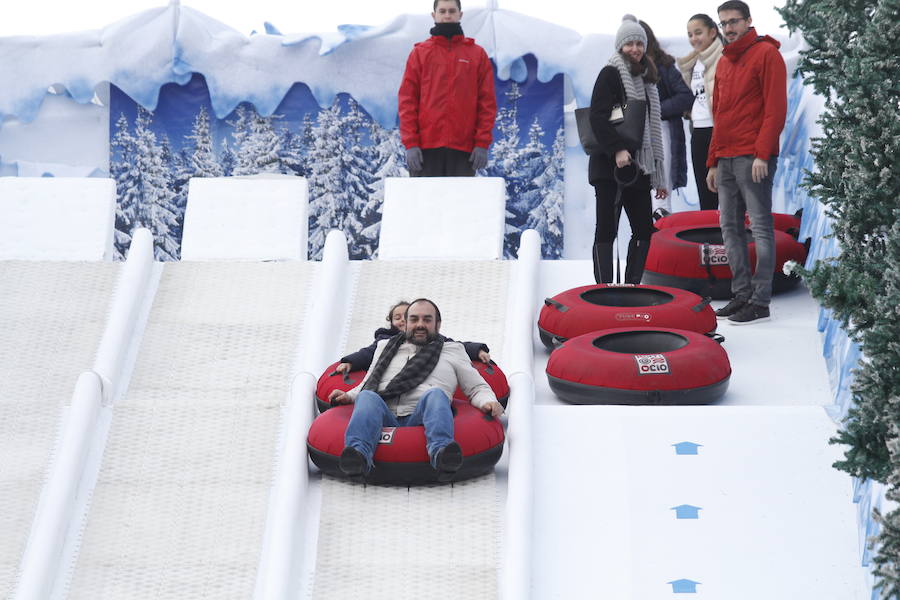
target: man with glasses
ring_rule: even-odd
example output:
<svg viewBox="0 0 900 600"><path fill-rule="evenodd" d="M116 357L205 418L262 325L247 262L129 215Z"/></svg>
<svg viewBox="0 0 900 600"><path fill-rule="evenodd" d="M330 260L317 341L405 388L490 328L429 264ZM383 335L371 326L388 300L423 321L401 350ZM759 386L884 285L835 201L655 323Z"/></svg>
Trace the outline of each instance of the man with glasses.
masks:
<svg viewBox="0 0 900 600"><path fill-rule="evenodd" d="M777 165L779 137L784 125L787 107L785 63L779 51L780 43L769 36L759 36L753 27L748 5L740 0L728 0L717 9L726 44L715 77L713 111L714 129L709 149L707 184L710 190L719 194L720 222L727 256L732 275L732 301L715 313L737 325L768 320L775 263L775 245L772 212L772 184ZM749 213L752 235L756 250L756 268L751 278L744 214Z"/></svg>

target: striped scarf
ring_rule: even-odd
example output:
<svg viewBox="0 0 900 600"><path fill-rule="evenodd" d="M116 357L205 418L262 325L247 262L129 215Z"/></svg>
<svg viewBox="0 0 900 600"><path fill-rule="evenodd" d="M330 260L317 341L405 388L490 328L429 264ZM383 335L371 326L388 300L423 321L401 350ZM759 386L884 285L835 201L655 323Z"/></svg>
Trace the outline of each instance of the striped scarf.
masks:
<svg viewBox="0 0 900 600"><path fill-rule="evenodd" d="M647 113L642 146L635 154L633 158L641 171L649 175L651 179L651 186L655 189L668 189L668 176L663 143L663 135L660 102L656 84L644 82L642 76L633 76L625 59L620 53L616 51L607 62L618 69L627 98L633 100L643 100L645 96L649 101L649 109ZM643 86L643 93L639 94L638 90Z"/></svg>
<svg viewBox="0 0 900 600"><path fill-rule="evenodd" d="M434 369L438 361L447 338L438 334L435 340L420 348L413 357L408 360L401 370L387 385L384 390L379 392L378 388L389 364L396 354L399 348L406 340L406 334L402 332L389 339L377 362L370 372L363 389L378 393L386 403L395 400L424 382Z"/></svg>

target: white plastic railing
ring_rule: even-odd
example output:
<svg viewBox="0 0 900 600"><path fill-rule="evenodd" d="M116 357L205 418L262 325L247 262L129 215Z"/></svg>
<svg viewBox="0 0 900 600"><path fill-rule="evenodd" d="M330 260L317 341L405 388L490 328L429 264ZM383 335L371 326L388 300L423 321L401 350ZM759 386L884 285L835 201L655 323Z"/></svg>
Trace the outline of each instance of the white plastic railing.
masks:
<svg viewBox="0 0 900 600"><path fill-rule="evenodd" d="M295 569L301 562L309 472L306 439L314 414L313 396L319 375L329 363L329 357L338 353L333 326L343 316L338 313L340 289L347 275L348 257L346 237L340 231L331 231L326 239L320 275L301 344L301 350L297 360L298 371L292 383L285 413L284 433L268 513L254 595L257 600L280 600L292 597L292 584L296 581Z"/></svg>
<svg viewBox="0 0 900 600"><path fill-rule="evenodd" d="M153 240L149 231L143 229L135 232L129 254L119 279L104 333L99 346L93 371L82 373L76 384L57 452L44 487L21 565L15 596L19 600L35 600L48 598L58 572L67 533L74 515L75 501L85 470L85 465L95 434L102 405L111 403L113 391L120 378L123 363L150 277L153 260Z"/></svg>
<svg viewBox="0 0 900 600"><path fill-rule="evenodd" d="M509 463L505 530L503 544L503 560L500 571L499 593L501 600L527 600L531 594L533 508L533 428L532 424L534 400L533 359L533 329L535 321L535 302L540 262L540 237L534 230L528 230L522 234L515 273L509 296L507 322L507 336L504 348L504 367L507 371L510 388L509 411L507 434L509 449Z"/></svg>
<svg viewBox="0 0 900 600"><path fill-rule="evenodd" d="M125 358L151 277L154 262L153 253L153 236L148 229L139 229L134 232L127 258L115 291L106 327L100 342L94 364L94 370L103 379L104 405L110 405L115 390L113 383L120 383Z"/></svg>
<svg viewBox="0 0 900 600"><path fill-rule="evenodd" d="M21 600L34 600L47 598L50 593L68 529L92 436L102 404L102 381L96 373L86 372L81 374L77 382L56 458L51 467L48 479L44 489L23 559L15 597Z"/></svg>

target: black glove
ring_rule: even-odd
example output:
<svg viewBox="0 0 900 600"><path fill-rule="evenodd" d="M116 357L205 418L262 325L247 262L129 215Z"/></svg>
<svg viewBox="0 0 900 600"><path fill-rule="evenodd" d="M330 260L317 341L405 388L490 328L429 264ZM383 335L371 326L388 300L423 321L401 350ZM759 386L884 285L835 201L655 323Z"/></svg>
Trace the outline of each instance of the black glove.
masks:
<svg viewBox="0 0 900 600"><path fill-rule="evenodd" d="M485 148L475 147L472 152L469 158L469 162L470 162L474 171L478 171L486 167L488 159L488 150Z"/></svg>
<svg viewBox="0 0 900 600"><path fill-rule="evenodd" d="M406 150L406 162L410 172L418 172L422 170L423 164L423 158L421 149L418 147L412 147Z"/></svg>

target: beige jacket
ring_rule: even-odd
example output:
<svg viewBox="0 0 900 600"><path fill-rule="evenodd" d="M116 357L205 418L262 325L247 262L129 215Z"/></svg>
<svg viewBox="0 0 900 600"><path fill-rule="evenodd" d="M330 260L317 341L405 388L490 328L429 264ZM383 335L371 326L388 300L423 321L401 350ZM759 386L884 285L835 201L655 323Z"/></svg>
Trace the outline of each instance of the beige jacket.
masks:
<svg viewBox="0 0 900 600"><path fill-rule="evenodd" d="M424 382L410 392L389 403L389 407L396 416L400 417L408 415L415 411L418 401L425 392L436 387L442 389L451 399L458 385L475 406L479 408L492 401L496 401L496 397L491 389L471 363L462 343L456 342L445 342L439 359L434 369ZM398 349L396 354L389 364L377 390L382 391L420 347L405 341ZM372 364L374 368L389 339L378 341ZM354 402L369 376L368 372L366 377L355 387L347 392Z"/></svg>
<svg viewBox="0 0 900 600"><path fill-rule="evenodd" d="M723 51L723 44L717 37L710 46L703 51L695 51L686 56L676 60L679 69L685 82L690 88L693 69L697 59L701 60L705 67L704 78L704 82L707 100L710 110L710 114L712 114L713 102L713 96L716 68Z"/></svg>

